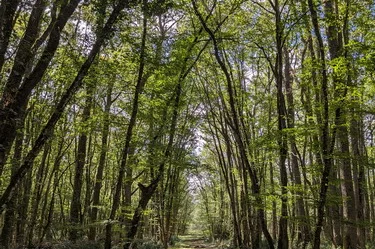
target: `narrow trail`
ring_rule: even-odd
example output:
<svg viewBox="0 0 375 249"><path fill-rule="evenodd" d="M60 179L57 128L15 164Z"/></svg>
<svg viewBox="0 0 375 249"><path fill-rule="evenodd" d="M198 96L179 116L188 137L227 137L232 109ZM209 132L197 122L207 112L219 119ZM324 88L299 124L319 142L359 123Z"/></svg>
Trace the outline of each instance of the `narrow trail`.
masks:
<svg viewBox="0 0 375 249"><path fill-rule="evenodd" d="M205 238L198 235L189 235L187 236L182 236L176 246L175 246L170 249L184 249L203 248L218 248L218 246L217 245L213 243L209 243L205 241Z"/></svg>

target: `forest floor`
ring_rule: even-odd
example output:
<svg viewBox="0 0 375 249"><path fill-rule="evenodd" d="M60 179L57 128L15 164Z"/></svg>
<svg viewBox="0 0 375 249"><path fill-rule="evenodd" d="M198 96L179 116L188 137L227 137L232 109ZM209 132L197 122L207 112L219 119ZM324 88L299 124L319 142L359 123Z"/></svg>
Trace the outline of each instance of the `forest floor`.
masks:
<svg viewBox="0 0 375 249"><path fill-rule="evenodd" d="M184 249L203 248L220 248L219 244L207 242L205 238L204 237L197 234L190 234L192 235L188 235L180 236L178 241L175 246L169 248L172 249Z"/></svg>

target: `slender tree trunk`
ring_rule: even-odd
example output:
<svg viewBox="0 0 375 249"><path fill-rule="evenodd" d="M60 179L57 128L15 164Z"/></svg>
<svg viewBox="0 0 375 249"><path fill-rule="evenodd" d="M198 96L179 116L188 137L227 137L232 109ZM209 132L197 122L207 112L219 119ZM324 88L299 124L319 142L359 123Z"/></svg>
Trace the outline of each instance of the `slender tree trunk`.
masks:
<svg viewBox="0 0 375 249"><path fill-rule="evenodd" d="M321 135L321 151L323 166L323 170L321 178L320 187L319 198L317 208L317 217L316 226L314 234L313 249L320 249L321 239L320 237L323 225L325 214L325 207L326 203L328 186L329 182L329 176L331 171L332 165L332 160L331 156L335 142L335 132L332 132L331 142L329 136L329 124L328 91L328 81L325 57L324 43L322 38L318 20L318 15L316 9L312 0L308 0L308 4L311 15L312 22L315 34L317 38L320 63L320 70L322 75L321 94L323 112L322 116ZM340 111L335 114L340 116Z"/></svg>
<svg viewBox="0 0 375 249"><path fill-rule="evenodd" d="M249 214L250 211L249 198L248 181L247 172L245 168L241 167L241 172L242 180L243 184L241 192L241 206L242 212L241 216L243 221L243 233L244 243L245 247L250 248L252 239L251 230L251 221L250 223L251 218Z"/></svg>
<svg viewBox="0 0 375 249"><path fill-rule="evenodd" d="M5 56L9 43L10 37L11 37L15 21L15 14L18 6L20 2L20 0L7 1L8 0L2 0L0 6L0 71L1 73L5 60ZM0 76L0 82L1 80L1 76Z"/></svg>
<svg viewBox="0 0 375 249"><path fill-rule="evenodd" d="M113 201L109 218L110 221L114 220L118 209L120 204L121 198L120 198L123 181L127 165L128 156L131 149L130 146L133 133L133 129L136 123L137 115L138 114L139 98L142 93L144 87L145 81L144 75L145 57L146 42L147 32L147 22L146 13L144 13L143 18L143 26L140 55L140 60L139 65L137 82L134 95L131 115L128 127L126 132L125 143L121 155L121 161L119 169L119 174L116 181L116 185L113 198ZM112 224L108 223L106 226L105 245L105 249L111 249L112 231ZM147 3L143 0L143 8L146 8Z"/></svg>
<svg viewBox="0 0 375 249"><path fill-rule="evenodd" d="M33 196L31 207L32 207L32 211L30 221L28 228L28 234L27 243L29 247L32 247L33 245L34 232L37 221L38 213L39 215L39 207L40 201L41 203L44 182L44 178L47 173L46 171L48 166L48 156L50 152L51 148L51 146L48 142L47 144L45 144L41 162L37 171L36 179L34 187Z"/></svg>
<svg viewBox="0 0 375 249"><path fill-rule="evenodd" d="M283 91L283 41L284 37L283 26L281 18L281 14L280 10L279 1L275 0L274 5L275 14L276 34L276 42L277 50L276 61L274 71L276 81L277 91L277 101L278 123L278 129L279 133L278 135L279 157L280 178L281 188L281 202L282 200L281 209L281 215L279 223L279 228L278 249L288 249L289 245L287 216L288 218L287 194L288 178L286 166L286 162L288 150L287 139L286 135L284 131L287 127L286 124L287 114L284 94Z"/></svg>
<svg viewBox="0 0 375 249"><path fill-rule="evenodd" d="M241 159L249 172L250 177L252 181L252 190L260 207L258 209L258 217L260 220L261 227L264 234L267 240L270 249L274 249L274 244L271 236L269 232L267 227L267 223L265 219L265 215L262 198L260 196L260 184L258 178L249 161L247 157L247 152L242 139L240 131L238 115L236 108L235 97L231 77L224 62L220 52L217 40L214 33L207 25L207 24L200 13L196 4L195 0L192 0L192 2L195 13L199 19L201 24L209 35L213 43L214 47L214 54L217 61L219 65L225 76L229 98L230 111L231 111L229 119L230 119L232 123L232 127L237 144L239 148Z"/></svg>
<svg viewBox="0 0 375 249"><path fill-rule="evenodd" d="M26 243L27 237L27 232L26 227L28 220L28 215L30 203L31 190L32 186L32 177L31 172L28 172L28 173L23 180L22 184L19 189L19 195L17 207L18 215L17 213L16 235L16 243L22 245Z"/></svg>
<svg viewBox="0 0 375 249"><path fill-rule="evenodd" d="M278 228L277 225L277 204L275 200L273 200L272 205L272 236L276 241L277 237ZM271 193L275 194L275 187L274 178L273 166L271 163L270 168L270 175Z"/></svg>
<svg viewBox="0 0 375 249"><path fill-rule="evenodd" d="M310 233L307 216L303 199L303 191L296 190L296 208L297 220L299 221L297 234L298 233L297 243L303 242L303 249L310 240ZM285 57L285 80L286 94L288 106L288 111L287 109L288 117L288 128L293 129L295 128L295 116L294 100L293 91L293 81L291 73L290 59L287 49L284 49ZM291 161L292 172L294 183L297 187L296 189L302 189L303 186L302 183L300 168L298 161L298 156L297 146L294 133L289 135L289 140L291 151L290 155Z"/></svg>
<svg viewBox="0 0 375 249"><path fill-rule="evenodd" d="M114 8L103 29L99 34L97 39L85 62L81 67L75 78L70 86L63 95L59 102L56 106L54 111L48 120L47 124L45 125L35 142L32 148L27 154L23 163L11 179L3 194L0 196L0 213L4 211L12 196L17 185L30 170L32 167L32 163L46 142L51 138L52 132L57 122L63 114L65 108L71 99L81 87L83 83L83 78L87 75L88 71L92 64L102 45L111 32L112 30L112 26L120 13L127 5L127 1L120 1Z"/></svg>
<svg viewBox="0 0 375 249"><path fill-rule="evenodd" d="M342 209L341 205L342 206L340 201L336 201L329 205L327 207L327 219L326 223L327 223L331 226L331 230L329 234L332 238L332 241L335 247L340 247L343 245L343 222L342 218L343 216ZM333 195L342 198L342 192L339 186L338 186L331 184L329 187L328 191ZM333 165L333 170L331 171L330 180L333 182L340 182L339 178L340 179L338 175L339 169L337 166Z"/></svg>
<svg viewBox="0 0 375 249"><path fill-rule="evenodd" d="M126 241L123 248L126 249L130 249L133 241L137 233L139 226L140 221L144 211L148 203L152 196L155 192L157 187L163 176L166 161L169 159L172 153L175 134L176 128L177 128L178 110L180 104L181 92L182 91L181 86L182 82L185 78L187 74L181 74L178 83L176 87L172 118L171 121L170 132L167 147L165 150L163 157L163 161L159 165L157 176L154 178L148 186L144 186L139 183L138 185L141 192L141 196L134 214L132 220L131 226L129 232L128 230Z"/></svg>
<svg viewBox="0 0 375 249"><path fill-rule="evenodd" d="M110 123L109 119L111 104L112 106L112 100L113 80L111 80L108 86L107 90L106 99L106 103L104 109L102 132L101 145L99 162L97 171L96 176L94 189L93 196L93 204L90 214L90 220L91 224L89 234L88 236L89 240L96 240L96 235L97 229L95 223L98 218L98 214L100 203L100 194L102 186L103 176L106 160L108 148L108 142Z"/></svg>
<svg viewBox="0 0 375 249"><path fill-rule="evenodd" d="M69 240L74 241L78 239L83 235L81 230L79 227L82 223L82 206L81 195L83 183L83 179L84 169L86 164L87 146L87 142L89 130L88 123L90 119L92 106L94 86L88 84L86 91L86 97L84 107L83 109L81 122L83 126L83 129L79 136L78 141L77 153L76 158L74 179L73 186L73 192L70 207L70 218L71 228L69 232Z"/></svg>
<svg viewBox="0 0 375 249"><path fill-rule="evenodd" d="M359 121L363 118L354 111L352 111L352 117L350 125L351 146L353 149L353 167L357 168L358 174L358 180L354 182L357 184L356 189L356 197L358 205L357 206L357 211L358 223L363 223L369 219L367 205L368 207L368 201L366 197L368 187L366 185L365 165L367 164L363 150L366 149L361 147L361 137L363 137L361 126L361 121ZM367 240L367 232L365 226L358 226L358 242L360 247L363 248L365 247L365 243Z"/></svg>
<svg viewBox="0 0 375 249"><path fill-rule="evenodd" d="M126 170L125 184L124 189L124 201L125 215L124 219L125 227L125 231L128 232L131 226L131 220L130 215L131 217L132 201L132 197L133 173L133 169L130 167L129 166Z"/></svg>
<svg viewBox="0 0 375 249"><path fill-rule="evenodd" d="M52 192L51 194L49 204L48 201L48 195L46 196L44 206L48 207L47 214L48 212L47 217L44 225L41 225L39 241L40 245L43 241L51 225L54 213L55 199L56 193L61 175L60 177L59 171L62 159L66 151L70 146L70 142L64 150L64 137L59 141L58 146L57 153L53 166L50 176L50 181L49 185L51 185L53 180ZM51 187L47 188L51 190ZM49 190L45 192L49 193Z"/></svg>
<svg viewBox="0 0 375 249"><path fill-rule="evenodd" d="M345 198L343 207L344 209L344 217L346 221L344 233L344 239L343 243L344 247L349 249L353 248L357 248L357 244L358 242L357 238L356 217L357 216L356 212L355 198L353 186L352 168L351 166L349 146L348 136L349 136L346 126L346 122L342 117L342 122L340 127L338 129L338 140L340 145L341 155L342 156L340 168L340 174L342 177L344 182L341 185L342 191Z"/></svg>
<svg viewBox="0 0 375 249"><path fill-rule="evenodd" d="M61 33L68 20L76 8L80 0L71 0L61 11L50 33L48 42L40 58L32 71L29 75L25 75L28 64L33 57L32 50L32 46L37 38L39 24L46 5L47 0L37 0L32 12L24 38L21 40L14 64L10 75L4 88L3 95L0 101L0 170L2 170L16 134L16 130L20 127L20 122L22 122L31 92L40 82L50 63L58 47L60 39ZM21 84L23 77L25 78Z"/></svg>
<svg viewBox="0 0 375 249"><path fill-rule="evenodd" d="M11 248L11 244L14 240L14 237L16 225L17 222L15 222L17 213L17 203L20 196L20 190L21 189L17 188L16 193L11 200L5 213L3 227L0 237L0 248ZM22 158L23 144L23 132L18 132L14 148L14 152L12 161L12 165L11 174L13 175L19 167L21 163Z"/></svg>

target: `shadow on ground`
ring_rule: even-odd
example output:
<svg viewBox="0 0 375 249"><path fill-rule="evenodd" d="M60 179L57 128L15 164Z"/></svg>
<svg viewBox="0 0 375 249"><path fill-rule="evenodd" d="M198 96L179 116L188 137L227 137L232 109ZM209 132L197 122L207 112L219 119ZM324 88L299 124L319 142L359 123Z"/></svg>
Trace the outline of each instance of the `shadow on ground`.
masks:
<svg viewBox="0 0 375 249"><path fill-rule="evenodd" d="M219 248L219 246L215 243L213 243L207 242L203 236L200 236L196 234L192 234L192 235L179 236L180 241L174 246L169 248L174 249L184 249L203 248Z"/></svg>

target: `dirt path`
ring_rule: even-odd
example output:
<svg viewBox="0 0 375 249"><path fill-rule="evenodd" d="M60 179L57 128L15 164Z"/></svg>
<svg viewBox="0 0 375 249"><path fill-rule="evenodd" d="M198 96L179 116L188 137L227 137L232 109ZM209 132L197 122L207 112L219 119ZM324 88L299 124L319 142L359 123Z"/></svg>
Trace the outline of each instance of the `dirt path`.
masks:
<svg viewBox="0 0 375 249"><path fill-rule="evenodd" d="M204 238L203 237L199 237L196 235L190 235L186 236L182 236L180 239L182 240L178 242L176 246L175 246L170 249L184 249L203 248L218 248L216 244L206 242Z"/></svg>
<svg viewBox="0 0 375 249"><path fill-rule="evenodd" d="M206 248L207 244L205 243L204 238L192 238L190 239L182 240L184 244L188 245L189 247L187 248Z"/></svg>

